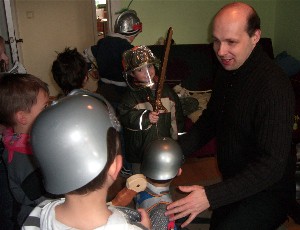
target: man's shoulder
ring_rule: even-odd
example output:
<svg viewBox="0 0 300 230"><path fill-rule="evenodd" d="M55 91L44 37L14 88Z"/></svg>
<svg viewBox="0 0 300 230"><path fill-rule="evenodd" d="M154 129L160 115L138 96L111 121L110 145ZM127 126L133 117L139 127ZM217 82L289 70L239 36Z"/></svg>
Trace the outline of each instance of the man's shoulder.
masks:
<svg viewBox="0 0 300 230"><path fill-rule="evenodd" d="M289 88L290 82L290 81L288 77L283 71L275 62L273 59L271 59L265 55L262 57L262 61L261 61L257 64L255 69L256 77L259 79L261 84L265 83L271 86L276 86L276 85L280 88L282 88L282 86L288 86ZM266 80L264 82L263 78L264 79Z"/></svg>

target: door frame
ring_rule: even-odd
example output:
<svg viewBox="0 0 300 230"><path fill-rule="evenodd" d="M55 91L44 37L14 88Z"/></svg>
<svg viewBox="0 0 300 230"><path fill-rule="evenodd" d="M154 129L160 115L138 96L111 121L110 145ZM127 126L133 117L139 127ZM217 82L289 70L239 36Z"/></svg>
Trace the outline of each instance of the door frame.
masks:
<svg viewBox="0 0 300 230"><path fill-rule="evenodd" d="M5 22L1 26L5 27L0 29L6 32L6 36L5 38L6 42L9 46L9 52L10 60L11 64L17 62L15 61L19 61L22 62L22 58L20 45L18 43L22 41L22 39L18 39L19 37L19 33L17 25L16 13L15 9L15 5L14 1L6 0L1 0L3 3L4 7L4 11L0 12L5 15Z"/></svg>

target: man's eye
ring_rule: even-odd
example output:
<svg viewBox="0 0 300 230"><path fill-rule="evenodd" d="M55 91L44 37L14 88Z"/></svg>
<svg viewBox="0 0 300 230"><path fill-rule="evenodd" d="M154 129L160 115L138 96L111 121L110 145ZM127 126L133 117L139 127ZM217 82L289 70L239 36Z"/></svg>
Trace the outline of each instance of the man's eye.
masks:
<svg viewBox="0 0 300 230"><path fill-rule="evenodd" d="M215 39L213 41L214 46L215 45L220 45L220 41Z"/></svg>

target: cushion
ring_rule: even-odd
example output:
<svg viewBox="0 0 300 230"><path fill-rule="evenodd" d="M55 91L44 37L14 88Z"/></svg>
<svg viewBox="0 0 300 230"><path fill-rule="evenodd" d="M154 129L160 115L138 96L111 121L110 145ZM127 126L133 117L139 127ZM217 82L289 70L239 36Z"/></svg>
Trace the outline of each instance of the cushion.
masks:
<svg viewBox="0 0 300 230"><path fill-rule="evenodd" d="M293 75L294 75L300 71L300 61L290 55L285 51L283 51L276 56L275 61L289 77Z"/></svg>

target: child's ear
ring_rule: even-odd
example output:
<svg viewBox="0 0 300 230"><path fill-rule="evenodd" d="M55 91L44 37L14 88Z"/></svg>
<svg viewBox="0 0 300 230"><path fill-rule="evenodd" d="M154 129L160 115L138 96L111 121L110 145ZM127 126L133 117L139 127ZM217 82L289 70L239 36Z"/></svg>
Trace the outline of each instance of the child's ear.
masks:
<svg viewBox="0 0 300 230"><path fill-rule="evenodd" d="M26 125L27 123L27 117L24 111L18 111L17 113L16 111L15 118L17 123L19 124Z"/></svg>
<svg viewBox="0 0 300 230"><path fill-rule="evenodd" d="M122 157L121 155L117 155L114 160L112 164L109 169L108 173L114 181L115 180L116 180L119 173L122 167Z"/></svg>
<svg viewBox="0 0 300 230"><path fill-rule="evenodd" d="M177 176L180 176L182 173L182 168L179 168L178 171Z"/></svg>
<svg viewBox="0 0 300 230"><path fill-rule="evenodd" d="M87 73L83 81L83 86L87 83L88 79L88 73Z"/></svg>

